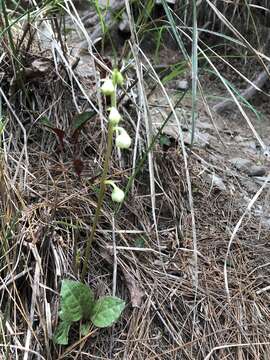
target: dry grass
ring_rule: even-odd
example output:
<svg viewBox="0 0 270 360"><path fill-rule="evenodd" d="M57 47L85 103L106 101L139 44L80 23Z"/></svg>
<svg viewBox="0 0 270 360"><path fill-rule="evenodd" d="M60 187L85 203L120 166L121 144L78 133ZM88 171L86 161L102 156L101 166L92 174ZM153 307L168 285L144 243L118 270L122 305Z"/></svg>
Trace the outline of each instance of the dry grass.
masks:
<svg viewBox="0 0 270 360"><path fill-rule="evenodd" d="M228 298L224 276L224 263L232 233L243 212L239 206L241 195L236 177L226 175L224 163L217 171L222 177L226 176L227 191L222 192L209 186L203 174L213 171L199 160L208 154L187 149L181 139L167 149L156 143L135 181L126 201L120 210L116 211L107 195L89 263L90 270L85 280L94 290L96 295L109 294L116 288L116 294L127 301L127 306L121 318L113 328L95 331L81 340L76 326L72 331L69 348L54 346L51 337L57 323L60 281L64 278L79 278L81 259L95 210L104 150L106 126L102 112L104 101L98 97L97 84L100 66L95 68L96 78L81 78L75 75L67 60L56 68L51 54L46 55L31 47L24 68L30 67L35 59L45 59L48 64L47 71L27 80L25 85L31 105L20 87L13 88L14 94L9 94L10 82L14 73L10 53L5 52L0 63L3 79L1 83L2 113L6 124L2 136L0 191L1 198L0 299L0 356L4 359L128 359L133 360L186 359L268 359L270 351L269 299L269 232L252 213L245 217L233 239L226 265L230 298ZM152 120L148 112L148 78L141 75L146 70L158 87L166 93L144 53L131 42L134 59L126 70L127 86L133 83L132 74L136 72L137 82L122 103L126 123L135 140L134 151L120 154L114 151L110 176L124 186L134 171L134 165L141 155L151 134ZM69 139L77 112L88 110L95 103L98 113L83 129L75 146ZM42 115L47 115L51 123L65 131L64 152L59 146L58 137L39 123ZM74 170L73 161L79 157L85 166L80 178Z"/></svg>

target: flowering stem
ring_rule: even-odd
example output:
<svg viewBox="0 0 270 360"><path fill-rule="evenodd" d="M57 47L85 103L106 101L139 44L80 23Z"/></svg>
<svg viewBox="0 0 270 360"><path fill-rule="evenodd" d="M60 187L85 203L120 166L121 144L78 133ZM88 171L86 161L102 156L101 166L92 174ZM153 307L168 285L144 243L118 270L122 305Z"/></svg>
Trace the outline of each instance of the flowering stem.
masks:
<svg viewBox="0 0 270 360"><path fill-rule="evenodd" d="M116 94L117 89L117 85L115 85L115 90L113 94L111 96L111 107L115 107L115 108L117 107Z"/></svg>
<svg viewBox="0 0 270 360"><path fill-rule="evenodd" d="M87 241L86 248L84 256L83 265L81 276L82 281L88 271L88 262L91 251L92 245L96 231L97 226L100 214L105 193L107 175L108 173L110 161L112 150L113 143L114 125L110 121L108 127L107 144L107 148L105 156L102 175L100 185L100 189L98 197L98 201L94 219L90 235ZM111 106L116 106L116 86L115 91L111 96Z"/></svg>

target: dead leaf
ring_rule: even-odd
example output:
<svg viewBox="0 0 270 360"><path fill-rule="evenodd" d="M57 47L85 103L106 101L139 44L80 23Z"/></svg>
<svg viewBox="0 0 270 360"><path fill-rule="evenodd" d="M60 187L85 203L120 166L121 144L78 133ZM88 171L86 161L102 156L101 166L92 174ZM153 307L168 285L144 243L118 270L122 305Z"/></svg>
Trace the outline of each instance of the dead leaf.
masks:
<svg viewBox="0 0 270 360"><path fill-rule="evenodd" d="M123 274L125 278L126 282L130 295L131 303L133 307L135 307L140 308L141 306L142 300L145 294L143 290L141 288L138 283L126 270L122 268Z"/></svg>

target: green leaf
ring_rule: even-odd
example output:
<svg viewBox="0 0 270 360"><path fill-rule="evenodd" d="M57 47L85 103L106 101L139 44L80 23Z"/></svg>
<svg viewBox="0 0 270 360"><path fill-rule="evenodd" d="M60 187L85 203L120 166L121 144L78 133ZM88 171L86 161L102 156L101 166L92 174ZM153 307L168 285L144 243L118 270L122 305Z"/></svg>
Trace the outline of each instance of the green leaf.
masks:
<svg viewBox="0 0 270 360"><path fill-rule="evenodd" d="M63 280L61 290L61 310L59 316L63 321L74 322L82 319L87 320L90 318L90 314L94 303L94 297L93 293L90 288L82 283L76 281L68 280Z"/></svg>
<svg viewBox="0 0 270 360"><path fill-rule="evenodd" d="M139 248L144 248L145 246L145 238L142 236L138 236L140 237L136 238L135 242L135 246Z"/></svg>
<svg viewBox="0 0 270 360"><path fill-rule="evenodd" d="M67 345L68 343L68 336L71 325L71 322L63 321L59 323L55 331L53 338L54 343L61 345Z"/></svg>
<svg viewBox="0 0 270 360"><path fill-rule="evenodd" d="M44 116L42 116L39 121L40 123L41 124L50 128L54 128L55 126L54 127L50 121L49 121L48 117Z"/></svg>
<svg viewBox="0 0 270 360"><path fill-rule="evenodd" d="M90 328L91 324L88 320L88 322L86 322L82 324L81 325L80 331L82 336L84 336L88 335Z"/></svg>
<svg viewBox="0 0 270 360"><path fill-rule="evenodd" d="M94 111L87 111L89 112L84 112L76 115L74 119L73 128L75 130L79 129L80 128L89 120L97 113Z"/></svg>
<svg viewBox="0 0 270 360"><path fill-rule="evenodd" d="M120 316L125 306L125 302L117 297L113 297L107 296L108 297L103 297L99 299L98 299L93 308L92 312L91 319L94 325L100 328L111 326Z"/></svg>
<svg viewBox="0 0 270 360"><path fill-rule="evenodd" d="M163 145L170 146L171 144L170 138L166 135L165 134L161 134L159 140L160 145L163 146Z"/></svg>

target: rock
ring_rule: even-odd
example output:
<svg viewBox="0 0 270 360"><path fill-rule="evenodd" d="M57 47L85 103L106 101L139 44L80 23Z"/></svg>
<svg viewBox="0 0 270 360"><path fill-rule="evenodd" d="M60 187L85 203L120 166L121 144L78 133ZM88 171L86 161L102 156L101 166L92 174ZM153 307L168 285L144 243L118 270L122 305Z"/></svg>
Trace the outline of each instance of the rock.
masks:
<svg viewBox="0 0 270 360"><path fill-rule="evenodd" d="M207 182L212 186L210 187L214 187L220 190L221 191L225 191L226 189L226 187L222 179L218 176L214 174L208 174L207 177Z"/></svg>
<svg viewBox="0 0 270 360"><path fill-rule="evenodd" d="M201 132L197 129L196 128L194 135L194 139L193 144L197 147L202 148L206 148L210 146L210 140L212 137L212 136L205 132ZM188 132L184 132L184 143L187 145L191 145L191 140L192 138L191 133L189 130Z"/></svg>
<svg viewBox="0 0 270 360"><path fill-rule="evenodd" d="M270 159L270 147L268 146L264 149L263 154L263 155L265 158L266 159L269 161Z"/></svg>
<svg viewBox="0 0 270 360"><path fill-rule="evenodd" d="M254 177L255 183L256 183L260 186L264 185L265 182L267 182L266 187L268 190L270 187L270 181L268 177L266 176L263 176L259 177Z"/></svg>
<svg viewBox="0 0 270 360"><path fill-rule="evenodd" d="M252 165L252 161L248 159L240 158L234 158L229 160L236 169L240 171L245 171L245 172L249 171L249 169Z"/></svg>
<svg viewBox="0 0 270 360"><path fill-rule="evenodd" d="M253 165L251 160L242 158L234 158L229 161L235 166L235 168L248 174L248 176L253 177L261 177L265 175L267 171L265 167L263 166L257 165Z"/></svg>
<svg viewBox="0 0 270 360"><path fill-rule="evenodd" d="M39 71L37 72L43 73L49 71L50 66L52 65L50 60L43 58L45 59L40 58L42 59L37 59L32 62L31 67L32 67L34 71Z"/></svg>
<svg viewBox="0 0 270 360"><path fill-rule="evenodd" d="M189 84L187 80L185 79L181 79L183 80L178 80L176 83L176 87L178 90L182 90L184 91L189 89Z"/></svg>
<svg viewBox="0 0 270 360"><path fill-rule="evenodd" d="M249 194L252 193L256 193L258 191L259 187L257 183L252 180L246 180L245 182L245 180L241 183L243 184L245 189L247 190ZM246 179L248 179L247 177Z"/></svg>
<svg viewBox="0 0 270 360"><path fill-rule="evenodd" d="M251 176L255 176L260 177L265 175L266 173L266 168L262 166L255 165L251 166L248 170L248 175Z"/></svg>
<svg viewBox="0 0 270 360"><path fill-rule="evenodd" d="M234 139L235 142L239 143L244 141L244 138L240 135L239 134L235 136Z"/></svg>
<svg viewBox="0 0 270 360"><path fill-rule="evenodd" d="M217 126L215 127L210 121L209 123L209 118L200 116L201 117L196 120L196 128L202 130L208 130L215 133L217 128L219 132L220 131L222 130Z"/></svg>

